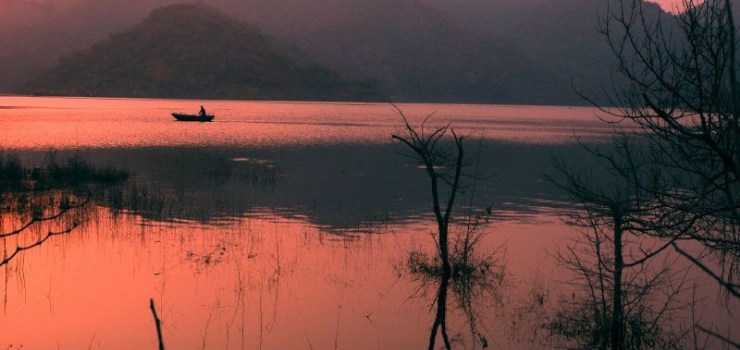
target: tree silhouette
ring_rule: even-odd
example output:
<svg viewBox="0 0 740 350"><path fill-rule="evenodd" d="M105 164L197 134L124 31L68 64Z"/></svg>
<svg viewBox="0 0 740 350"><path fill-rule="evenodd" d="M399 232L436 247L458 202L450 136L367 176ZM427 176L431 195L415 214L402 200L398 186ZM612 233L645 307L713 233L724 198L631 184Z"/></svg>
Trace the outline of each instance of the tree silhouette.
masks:
<svg viewBox="0 0 740 350"><path fill-rule="evenodd" d="M622 128L612 150L591 149L593 153L604 160L619 182L634 190L631 195L638 195L642 217L640 231L662 239L662 249L670 247L716 281L729 298L740 298L740 94L738 84L737 27L735 23L733 5L731 0L683 1L685 11L670 18L650 16L644 9L641 0L620 0L600 18L600 27L616 59L615 74L630 83L624 89L615 83L605 90L613 107L601 107L606 121ZM692 241L703 245L704 251L686 249ZM577 190L569 192L589 202L588 193ZM611 210L612 217L617 220L623 211ZM638 198L626 197L630 202ZM729 340L729 345L740 348Z"/></svg>

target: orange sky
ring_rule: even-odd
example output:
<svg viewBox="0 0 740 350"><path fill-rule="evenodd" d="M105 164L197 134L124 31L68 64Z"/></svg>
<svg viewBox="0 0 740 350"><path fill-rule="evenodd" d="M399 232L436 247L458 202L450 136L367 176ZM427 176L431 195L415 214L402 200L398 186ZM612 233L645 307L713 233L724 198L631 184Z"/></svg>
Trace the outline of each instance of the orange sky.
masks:
<svg viewBox="0 0 740 350"><path fill-rule="evenodd" d="M682 7L683 0L646 0L652 2L659 4L664 10L665 10L669 12L676 12L675 10L677 7L682 8L683 6ZM695 0L698 3L703 1L701 1Z"/></svg>

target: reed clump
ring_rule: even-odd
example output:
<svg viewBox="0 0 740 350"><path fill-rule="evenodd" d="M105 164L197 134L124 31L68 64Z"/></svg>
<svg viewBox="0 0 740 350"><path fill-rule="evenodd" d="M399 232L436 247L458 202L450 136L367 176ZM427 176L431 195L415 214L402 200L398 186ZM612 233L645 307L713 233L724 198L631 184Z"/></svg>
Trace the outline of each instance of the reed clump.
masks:
<svg viewBox="0 0 740 350"><path fill-rule="evenodd" d="M128 179L130 174L127 170L109 166L99 167L92 164L79 154L75 154L60 160L56 152L51 151L46 157L44 166L26 167L17 156L10 154L0 154L0 192L4 193L11 192L35 192L64 189L87 190L93 185L102 185L107 186L122 182Z"/></svg>

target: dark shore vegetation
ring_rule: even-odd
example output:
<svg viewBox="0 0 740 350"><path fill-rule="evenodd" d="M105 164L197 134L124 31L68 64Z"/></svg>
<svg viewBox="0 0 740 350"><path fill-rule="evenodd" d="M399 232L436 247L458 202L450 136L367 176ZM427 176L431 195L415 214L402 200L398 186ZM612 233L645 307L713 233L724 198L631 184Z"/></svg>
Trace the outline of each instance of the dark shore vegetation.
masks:
<svg viewBox="0 0 740 350"><path fill-rule="evenodd" d="M88 162L79 153L60 160L54 151L50 151L47 155L45 163L40 166L26 166L17 155L0 153L0 216L3 220L8 217L14 226L0 230L0 238L3 242L4 249L0 266L5 265L22 252L42 244L54 236L70 233L85 221L88 207L92 200L103 193L105 189L127 180L130 175L127 171L110 167L97 167ZM36 234L37 230L42 230L43 234Z"/></svg>

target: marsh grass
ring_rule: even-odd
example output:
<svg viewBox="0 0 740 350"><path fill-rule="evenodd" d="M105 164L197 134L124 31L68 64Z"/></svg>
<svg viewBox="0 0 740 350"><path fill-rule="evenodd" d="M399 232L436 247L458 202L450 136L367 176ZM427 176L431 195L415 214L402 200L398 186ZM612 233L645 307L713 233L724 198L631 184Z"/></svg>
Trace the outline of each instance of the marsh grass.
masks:
<svg viewBox="0 0 740 350"><path fill-rule="evenodd" d="M220 154L214 155L208 153L194 152L195 153L158 160L156 167L135 176L123 186L113 186L109 190L105 205L113 209L115 214L132 213L151 221L172 222L187 220L205 223L228 222L242 216L253 207L253 202L258 202L257 196L274 193L282 173L271 161L248 158L232 158Z"/></svg>
<svg viewBox="0 0 740 350"><path fill-rule="evenodd" d="M127 180L130 173L124 169L119 169L112 166L97 167L85 159L81 154L77 153L60 160L56 151L50 151L47 155L43 166L29 167L23 164L17 155L0 153L0 189L1 193L16 192L38 192L54 190L68 190L79 191L90 190L90 186L100 185L109 186Z"/></svg>
<svg viewBox="0 0 740 350"><path fill-rule="evenodd" d="M90 212L88 205L95 195L101 195L101 190L128 179L128 171L111 168L97 168L77 154L59 162L54 151L50 151L43 167L26 167L16 155L0 153L0 222L3 226L0 230L0 238L3 248L3 253L0 265L5 265L22 252L39 246L54 236L68 234L88 219Z"/></svg>
<svg viewBox="0 0 740 350"><path fill-rule="evenodd" d="M505 276L505 268L497 259L494 255L486 256L461 256L454 253L450 255L451 271L450 277L453 282L459 282L467 284L498 284L503 283ZM436 255L431 255L421 252L411 252L408 259L407 264L409 271L414 275L421 278L438 279L443 278L444 272L442 266L441 259Z"/></svg>

